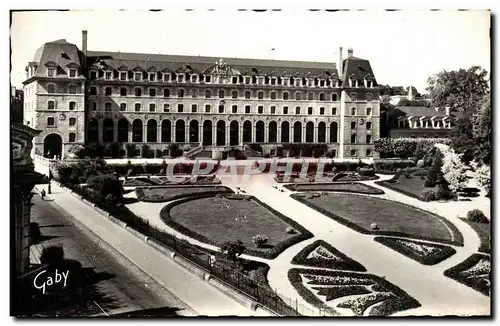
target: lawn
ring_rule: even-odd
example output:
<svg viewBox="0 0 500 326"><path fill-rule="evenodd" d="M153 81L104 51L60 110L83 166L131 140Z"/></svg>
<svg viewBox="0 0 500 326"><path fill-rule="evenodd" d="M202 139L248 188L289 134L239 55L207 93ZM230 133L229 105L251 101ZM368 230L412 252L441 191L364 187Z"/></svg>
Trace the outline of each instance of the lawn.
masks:
<svg viewBox="0 0 500 326"><path fill-rule="evenodd" d="M331 193L325 196L302 198L296 194L291 195L291 197L307 205L325 215L361 233L366 233L401 236L409 237L419 239L423 239L458 245L463 245L463 238L461 234L455 226L443 218L429 212L412 207L405 204L388 200L360 195L340 194ZM379 228L378 230L372 230L371 223L376 223Z"/></svg>
<svg viewBox="0 0 500 326"><path fill-rule="evenodd" d="M196 194L207 193L232 193L232 190L226 187L222 186L202 186L180 185L174 185L176 186L150 187L146 187L136 188L137 197L139 201L150 202L165 202L170 201L192 195Z"/></svg>
<svg viewBox="0 0 500 326"><path fill-rule="evenodd" d="M200 194L200 198L187 198L170 204L163 208L160 214L163 221L173 228L187 235L203 242L219 246L226 241L232 241L241 240L246 248L245 253L268 258L273 258L286 248L305 239L312 237L312 234L301 226L259 201L253 197L248 197L249 200L229 199L223 196L219 198L213 196ZM261 247L255 247L251 238L259 234L267 236L268 240L266 244ZM295 233L287 233L288 226L296 229Z"/></svg>
<svg viewBox="0 0 500 326"><path fill-rule="evenodd" d="M424 186L426 178L423 179L419 176L410 175L410 179L403 175L396 175L392 180L382 181L376 181L375 183L388 188L395 191L405 194L417 199L421 200L421 194L424 189L433 189Z"/></svg>
<svg viewBox="0 0 500 326"><path fill-rule="evenodd" d="M478 235L480 239L480 246L478 249L479 252L481 252L489 254L491 253L491 224L489 223L483 223L473 222L469 220L464 218L465 219L461 219L468 224Z"/></svg>
<svg viewBox="0 0 500 326"><path fill-rule="evenodd" d="M305 191L325 191L348 192L366 194L385 194L382 190L371 186L360 183L352 182L338 182L340 183L316 184L293 184L282 186L292 191L304 192Z"/></svg>

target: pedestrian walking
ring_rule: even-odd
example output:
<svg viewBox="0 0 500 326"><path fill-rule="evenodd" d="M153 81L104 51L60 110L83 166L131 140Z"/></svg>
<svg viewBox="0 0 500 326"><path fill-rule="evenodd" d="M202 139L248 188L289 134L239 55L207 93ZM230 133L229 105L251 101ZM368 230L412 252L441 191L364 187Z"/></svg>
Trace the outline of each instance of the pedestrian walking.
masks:
<svg viewBox="0 0 500 326"><path fill-rule="evenodd" d="M45 189L42 189L41 194L42 201L45 197L46 195Z"/></svg>

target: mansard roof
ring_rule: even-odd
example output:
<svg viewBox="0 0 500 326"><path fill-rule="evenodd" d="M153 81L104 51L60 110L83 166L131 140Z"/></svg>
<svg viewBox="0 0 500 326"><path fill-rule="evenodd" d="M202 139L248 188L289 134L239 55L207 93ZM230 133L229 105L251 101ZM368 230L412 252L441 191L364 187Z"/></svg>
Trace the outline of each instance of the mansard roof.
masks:
<svg viewBox="0 0 500 326"><path fill-rule="evenodd" d="M217 64L220 58L214 57L173 55L147 54L115 52L88 51L89 63L91 63L98 59L103 60L111 66L118 67L124 65L128 67L140 67L145 71L153 65L162 71L186 72L193 71L190 73L202 73L208 70ZM303 78L307 75L314 77L323 74L338 75L335 62L311 62L256 59L234 58L222 58L225 63L232 69L236 70L240 75L266 75L281 76L286 75Z"/></svg>

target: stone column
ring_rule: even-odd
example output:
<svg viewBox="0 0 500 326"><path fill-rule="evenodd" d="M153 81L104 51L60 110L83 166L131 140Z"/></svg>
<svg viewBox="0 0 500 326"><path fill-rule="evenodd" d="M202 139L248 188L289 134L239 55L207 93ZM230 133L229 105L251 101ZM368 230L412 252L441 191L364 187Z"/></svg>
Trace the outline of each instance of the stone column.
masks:
<svg viewBox="0 0 500 326"><path fill-rule="evenodd" d="M213 125L212 129L213 127L212 138L212 146L216 146L217 144L217 121L213 121Z"/></svg>
<svg viewBox="0 0 500 326"><path fill-rule="evenodd" d="M238 139L239 137L238 145L242 145L243 141L243 124L241 124L243 123L239 124L239 128Z"/></svg>
<svg viewBox="0 0 500 326"><path fill-rule="evenodd" d="M118 142L118 123L114 123L113 128L113 142Z"/></svg>
<svg viewBox="0 0 500 326"><path fill-rule="evenodd" d="M252 125L252 138L251 136L252 143L255 143L256 141L256 125L254 122Z"/></svg>
<svg viewBox="0 0 500 326"><path fill-rule="evenodd" d="M276 138L278 143L281 143L281 126L279 123L277 126L277 136Z"/></svg>
<svg viewBox="0 0 500 326"><path fill-rule="evenodd" d="M230 145L230 126L228 123L226 126L226 133L225 135L226 141L225 145L227 146Z"/></svg>
<svg viewBox="0 0 500 326"><path fill-rule="evenodd" d="M161 143L161 121L160 124L157 125L157 142L160 143Z"/></svg>
<svg viewBox="0 0 500 326"><path fill-rule="evenodd" d="M198 133L198 141L200 145L203 144L203 122L202 120L200 124L199 122Z"/></svg>
<svg viewBox="0 0 500 326"><path fill-rule="evenodd" d="M128 124L128 142L132 142L133 140L133 131L132 124Z"/></svg>
<svg viewBox="0 0 500 326"><path fill-rule="evenodd" d="M98 120L98 141L99 143L103 143L103 120L99 119Z"/></svg>
<svg viewBox="0 0 500 326"><path fill-rule="evenodd" d="M326 124L325 133L325 142L327 143L331 143L330 132L330 124L328 124L330 123Z"/></svg>
<svg viewBox="0 0 500 326"><path fill-rule="evenodd" d="M171 128L171 143L175 143L176 142L175 138L176 122L177 121L172 121Z"/></svg>
<svg viewBox="0 0 500 326"><path fill-rule="evenodd" d="M185 122L185 141L186 143L190 142L190 124L187 122Z"/></svg>
<svg viewBox="0 0 500 326"><path fill-rule="evenodd" d="M147 142L147 123L144 123L143 126L143 143L146 142Z"/></svg>
<svg viewBox="0 0 500 326"><path fill-rule="evenodd" d="M304 123L302 129L302 134L301 141L302 143L306 143L306 126Z"/></svg>
<svg viewBox="0 0 500 326"><path fill-rule="evenodd" d="M265 124L264 133L264 143L269 143L269 124L267 123Z"/></svg>
<svg viewBox="0 0 500 326"><path fill-rule="evenodd" d="M313 128L313 143L318 143L318 127L316 124Z"/></svg>

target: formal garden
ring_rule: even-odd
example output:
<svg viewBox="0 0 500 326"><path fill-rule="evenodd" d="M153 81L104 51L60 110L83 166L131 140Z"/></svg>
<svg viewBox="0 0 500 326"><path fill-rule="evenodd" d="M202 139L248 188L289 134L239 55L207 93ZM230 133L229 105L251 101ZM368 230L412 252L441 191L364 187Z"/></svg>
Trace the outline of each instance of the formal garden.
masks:
<svg viewBox="0 0 500 326"><path fill-rule="evenodd" d="M317 192L343 192L365 194L377 195L384 194L384 191L378 188L372 187L372 186L357 182L338 182L334 183L326 183L296 184L289 184L282 186L290 191L299 192L306 192L305 197L317 196L315 197L321 196L321 193ZM296 196L302 196L301 194Z"/></svg>

